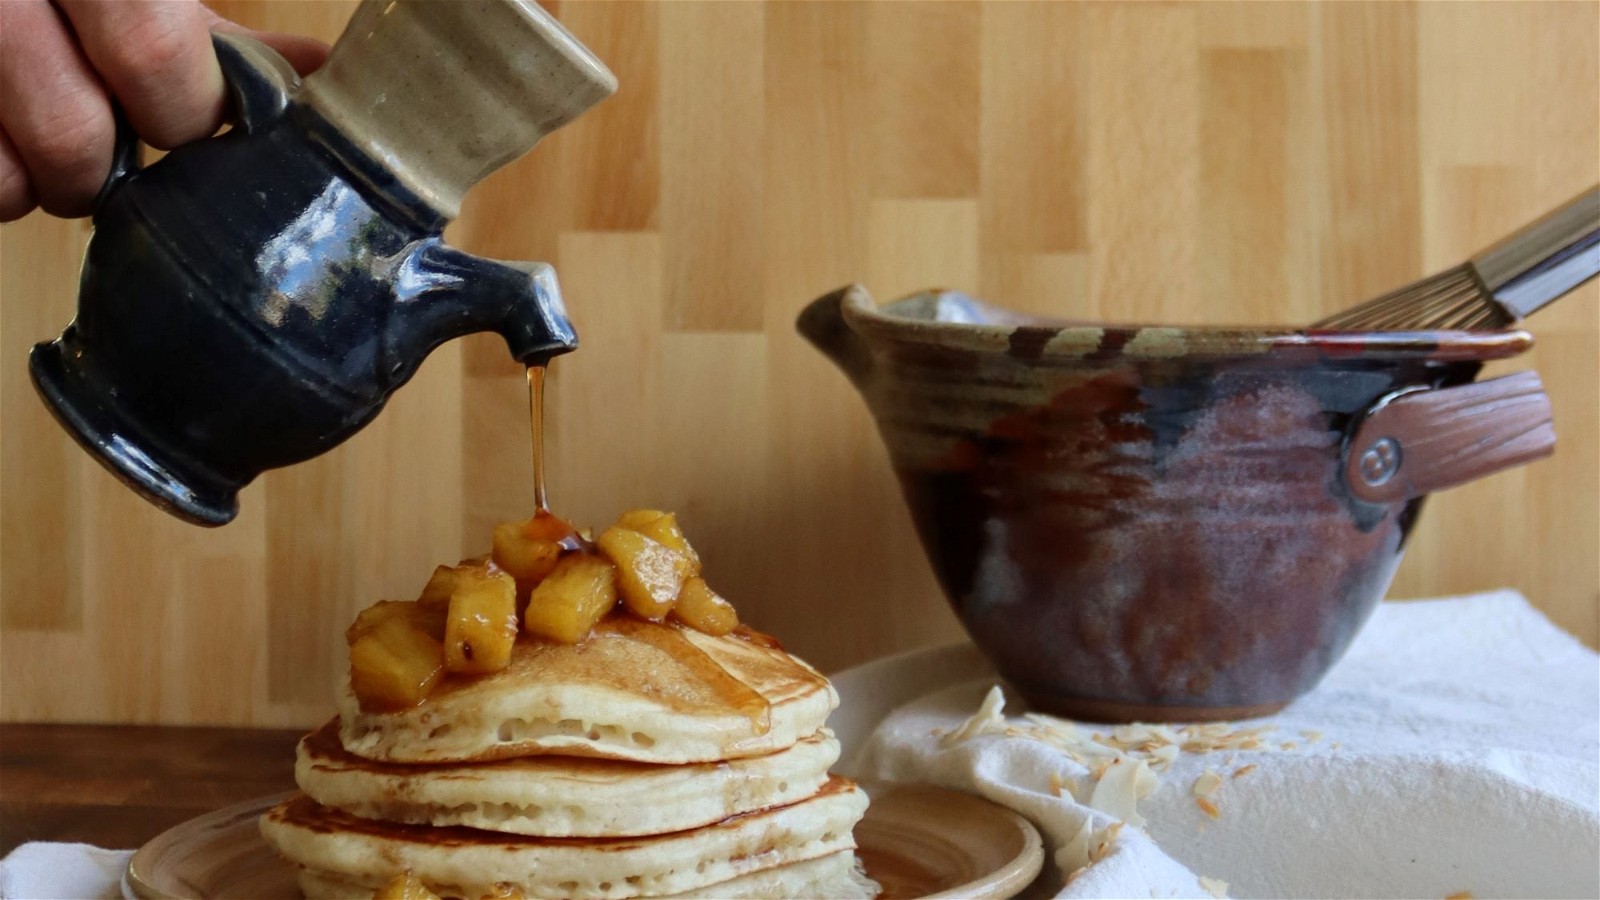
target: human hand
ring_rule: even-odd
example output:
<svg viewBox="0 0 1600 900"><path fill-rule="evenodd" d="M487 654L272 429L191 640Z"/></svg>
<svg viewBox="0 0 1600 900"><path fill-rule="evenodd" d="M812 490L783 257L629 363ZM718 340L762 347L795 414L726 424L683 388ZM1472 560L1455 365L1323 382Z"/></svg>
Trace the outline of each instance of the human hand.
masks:
<svg viewBox="0 0 1600 900"><path fill-rule="evenodd" d="M194 0L0 0L0 221L13 221L39 206L51 214L68 217L87 215L111 167L115 134L111 101L120 103L136 133L149 145L165 150L213 134L221 124L226 108L225 84L209 37L212 30L247 34L276 49L303 75L315 69L326 57L329 48L314 39L252 31L222 18Z"/></svg>

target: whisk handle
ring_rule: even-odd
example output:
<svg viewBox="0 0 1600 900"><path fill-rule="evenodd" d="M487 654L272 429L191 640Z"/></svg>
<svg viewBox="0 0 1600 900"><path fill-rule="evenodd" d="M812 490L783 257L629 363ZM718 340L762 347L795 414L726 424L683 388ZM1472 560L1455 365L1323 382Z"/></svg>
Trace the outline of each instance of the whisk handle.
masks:
<svg viewBox="0 0 1600 900"><path fill-rule="evenodd" d="M1475 257L1471 263L1495 299L1519 320L1600 273L1600 185L1596 185Z"/></svg>

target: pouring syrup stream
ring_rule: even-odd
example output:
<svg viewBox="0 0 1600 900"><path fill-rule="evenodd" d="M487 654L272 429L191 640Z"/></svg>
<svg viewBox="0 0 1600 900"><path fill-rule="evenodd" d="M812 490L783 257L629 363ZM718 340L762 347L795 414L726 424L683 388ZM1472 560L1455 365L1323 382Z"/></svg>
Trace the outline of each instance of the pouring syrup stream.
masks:
<svg viewBox="0 0 1600 900"><path fill-rule="evenodd" d="M543 429L543 406L546 365L528 365L526 373L529 395L529 417L531 429L531 453L536 514L549 511L546 492Z"/></svg>
<svg viewBox="0 0 1600 900"><path fill-rule="evenodd" d="M660 630L622 615L612 619L592 636L624 637L662 652L682 666L715 696L715 701L707 705L712 709L728 709L744 716L749 722L754 736L764 735L771 729L771 706L767 698L685 637L679 625ZM547 365L529 365L526 370L531 434L531 455L536 509L535 517L551 515L546 495L543 429L544 385ZM572 534L560 541L567 551L595 552L595 546L581 535Z"/></svg>

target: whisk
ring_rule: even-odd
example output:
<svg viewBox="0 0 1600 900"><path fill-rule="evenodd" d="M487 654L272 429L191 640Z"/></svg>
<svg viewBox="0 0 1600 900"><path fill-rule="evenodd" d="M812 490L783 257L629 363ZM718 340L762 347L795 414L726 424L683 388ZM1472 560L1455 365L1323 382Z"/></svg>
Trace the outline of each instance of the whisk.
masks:
<svg viewBox="0 0 1600 900"><path fill-rule="evenodd" d="M1314 323L1311 329L1391 331L1432 330L1502 330L1594 277L1600 270L1600 185L1591 188L1459 266L1411 284Z"/></svg>

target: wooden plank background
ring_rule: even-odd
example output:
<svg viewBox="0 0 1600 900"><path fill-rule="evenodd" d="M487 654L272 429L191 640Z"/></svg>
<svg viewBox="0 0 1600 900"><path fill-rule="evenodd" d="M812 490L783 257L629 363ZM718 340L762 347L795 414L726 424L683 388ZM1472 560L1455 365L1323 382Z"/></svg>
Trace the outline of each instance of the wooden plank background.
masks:
<svg viewBox="0 0 1600 900"><path fill-rule="evenodd" d="M826 669L959 635L920 554L868 415L843 378L793 333L793 316L812 296L857 279L885 299L934 284L964 288L1017 308L1080 317L1189 323L1303 322L1453 262L1600 178L1600 7L1592 3L1359 4L560 3L558 15L614 68L624 86L617 96L475 190L450 239L481 254L555 262L585 347L554 368L551 405L552 499L560 511L597 524L636 504L678 509L718 586L753 620ZM68 322L86 224L32 217L1 231L0 718L301 725L326 716L343 658L340 632L354 611L376 599L412 597L435 563L484 549L491 523L531 509L523 378L497 339L472 339L440 349L369 430L325 457L253 484L236 523L214 532L182 525L136 499L72 446L31 393L24 353ZM1497 370L1537 367L1553 397L1562 444L1555 459L1433 498L1392 593L1405 598L1514 585L1591 645L1600 637L1600 420L1596 286L1534 319L1538 350ZM349 3L227 0L217 8L247 24L335 37Z"/></svg>

